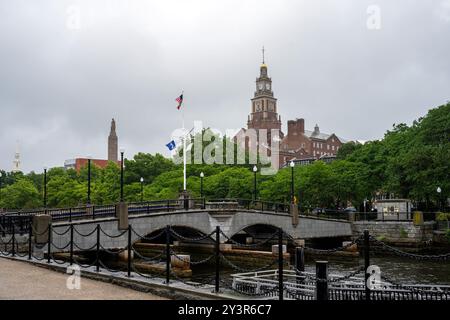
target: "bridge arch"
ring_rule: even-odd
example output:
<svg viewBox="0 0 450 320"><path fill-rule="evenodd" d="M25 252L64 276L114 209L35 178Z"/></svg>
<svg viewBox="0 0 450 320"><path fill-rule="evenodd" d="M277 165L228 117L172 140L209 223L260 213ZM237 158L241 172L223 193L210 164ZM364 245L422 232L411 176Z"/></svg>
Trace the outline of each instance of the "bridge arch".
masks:
<svg viewBox="0 0 450 320"><path fill-rule="evenodd" d="M229 237L232 238L237 238L240 234L245 233L249 236L253 237L258 235L260 236L268 234L272 234L277 231L279 227L273 224L265 223L257 223L255 224L250 224L243 226L241 226L239 230L238 230L232 234L230 232Z"/></svg>
<svg viewBox="0 0 450 320"><path fill-rule="evenodd" d="M233 217L231 223L227 232L226 233L228 237L232 237L249 227L261 225L273 227L275 229L281 228L285 233L294 238L297 238L296 233L298 233L298 229L292 225L292 221L291 217L285 214L268 213L252 212L236 212Z"/></svg>
<svg viewBox="0 0 450 320"><path fill-rule="evenodd" d="M208 234L200 230L189 225L182 224L170 225L172 232L170 238L170 242L176 241L189 242L189 238L190 239L202 238L211 233L210 231ZM166 227L148 231L147 234L139 234L142 236L141 239L137 238L136 242L140 241L144 242L159 243L166 243L166 232L165 234Z"/></svg>

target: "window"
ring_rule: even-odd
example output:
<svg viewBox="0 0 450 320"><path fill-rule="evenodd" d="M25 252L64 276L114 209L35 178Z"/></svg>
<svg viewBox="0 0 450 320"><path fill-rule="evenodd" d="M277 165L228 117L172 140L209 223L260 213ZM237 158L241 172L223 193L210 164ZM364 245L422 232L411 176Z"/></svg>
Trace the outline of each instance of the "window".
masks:
<svg viewBox="0 0 450 320"><path fill-rule="evenodd" d="M331 145L327 144L327 150L330 150L330 146Z"/></svg>
<svg viewBox="0 0 450 320"><path fill-rule="evenodd" d="M335 147L333 145L332 148L333 152L335 149Z"/></svg>

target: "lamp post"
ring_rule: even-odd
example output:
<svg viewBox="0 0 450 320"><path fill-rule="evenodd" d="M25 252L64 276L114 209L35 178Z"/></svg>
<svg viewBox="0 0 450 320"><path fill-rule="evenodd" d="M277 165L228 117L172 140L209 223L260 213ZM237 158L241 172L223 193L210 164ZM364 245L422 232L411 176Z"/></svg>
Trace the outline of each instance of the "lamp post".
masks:
<svg viewBox="0 0 450 320"><path fill-rule="evenodd" d="M200 197L203 198L203 182L204 174L202 171L200 174L201 183L200 184Z"/></svg>
<svg viewBox="0 0 450 320"><path fill-rule="evenodd" d="M258 170L257 166L255 164L253 168L254 176L254 185L253 200L256 201L257 186L256 183L256 174Z"/></svg>
<svg viewBox="0 0 450 320"><path fill-rule="evenodd" d="M0 170L0 202L1 200L1 195L2 181L2 173Z"/></svg>
<svg viewBox="0 0 450 320"><path fill-rule="evenodd" d="M87 199L87 204L89 205L91 202L91 158L92 157L88 156L88 182Z"/></svg>
<svg viewBox="0 0 450 320"><path fill-rule="evenodd" d="M141 188L141 202L143 202L143 188L144 178L142 177L140 178Z"/></svg>
<svg viewBox="0 0 450 320"><path fill-rule="evenodd" d="M123 182L124 164L124 149L120 149L121 160L121 164L120 181L120 202L123 202L124 199L123 194Z"/></svg>
<svg viewBox="0 0 450 320"><path fill-rule="evenodd" d="M441 211L441 204L442 206L441 199L441 195L442 189L439 187L438 186L436 190L438 194L438 203L439 211Z"/></svg>
<svg viewBox="0 0 450 320"><path fill-rule="evenodd" d="M294 161L292 161L290 162L291 172L291 202L294 203L294 169L295 165Z"/></svg>
<svg viewBox="0 0 450 320"><path fill-rule="evenodd" d="M44 208L47 208L47 167L44 167L44 198L43 200Z"/></svg>

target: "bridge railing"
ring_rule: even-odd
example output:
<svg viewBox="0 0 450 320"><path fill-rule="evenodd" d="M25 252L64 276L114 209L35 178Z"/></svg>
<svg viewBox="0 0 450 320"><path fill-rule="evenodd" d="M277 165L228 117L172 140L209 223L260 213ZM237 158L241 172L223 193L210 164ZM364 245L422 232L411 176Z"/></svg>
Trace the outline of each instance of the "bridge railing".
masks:
<svg viewBox="0 0 450 320"><path fill-rule="evenodd" d="M412 212L406 212L401 211L397 212L354 212L355 221L372 221L376 220L381 221L412 221L414 213ZM424 221L435 221L437 214L436 212L422 212Z"/></svg>
<svg viewBox="0 0 450 320"><path fill-rule="evenodd" d="M240 209L260 211L261 212L268 212L283 213L290 214L290 205L285 203L280 203L261 200L257 200L241 198L221 198L217 199L206 199L206 205L210 204L225 203L230 203L230 207L232 207L232 202L237 204L236 208Z"/></svg>
<svg viewBox="0 0 450 320"><path fill-rule="evenodd" d="M148 214L160 212L173 212L179 210L187 210L210 209L219 208L224 209L231 208L261 212L271 212L285 214L290 214L290 204L259 200L240 198L230 198L208 199L204 198L186 198L133 202L127 203L128 207L128 212L130 215L139 214ZM16 224L16 230L20 230L26 232L32 216L39 214L47 214L51 216L53 221L70 221L84 219L93 219L116 216L116 204L108 204L104 205L86 205L67 208L50 208L26 209L18 211L6 212L0 214L0 225L9 233L12 229L11 224ZM342 218L341 216L320 214L318 215L310 214L308 215L329 218Z"/></svg>

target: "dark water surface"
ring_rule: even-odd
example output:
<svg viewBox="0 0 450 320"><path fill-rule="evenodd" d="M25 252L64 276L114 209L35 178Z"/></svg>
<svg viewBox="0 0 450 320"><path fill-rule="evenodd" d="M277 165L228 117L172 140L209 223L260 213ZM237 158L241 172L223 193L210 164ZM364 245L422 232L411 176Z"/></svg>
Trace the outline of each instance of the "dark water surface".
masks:
<svg viewBox="0 0 450 320"><path fill-rule="evenodd" d="M370 258L371 265L377 265L380 269L382 273L390 279L401 284L431 284L450 285L450 261L422 261L393 256L380 257L376 256ZM364 260L360 258L342 259L332 258L328 259L329 274L345 275L353 271L357 270L360 266L364 266ZM192 280L200 282L213 276L216 269L212 265L192 266L193 273ZM305 271L315 273L315 263L312 259L305 262ZM229 269L221 268L221 277L227 278L231 278L231 274L239 272ZM323 257L316 260L327 260ZM275 265L272 269L276 269ZM249 269L249 266L244 267Z"/></svg>

